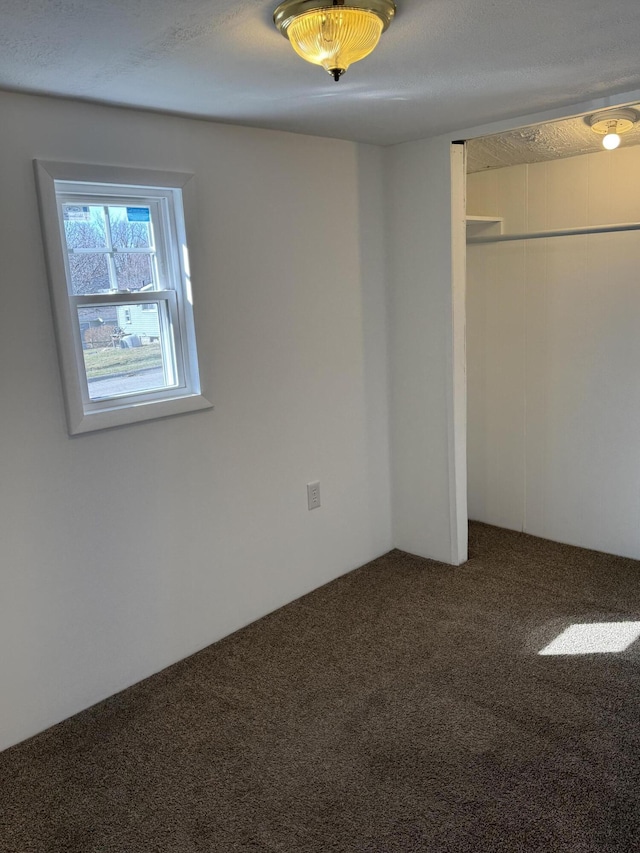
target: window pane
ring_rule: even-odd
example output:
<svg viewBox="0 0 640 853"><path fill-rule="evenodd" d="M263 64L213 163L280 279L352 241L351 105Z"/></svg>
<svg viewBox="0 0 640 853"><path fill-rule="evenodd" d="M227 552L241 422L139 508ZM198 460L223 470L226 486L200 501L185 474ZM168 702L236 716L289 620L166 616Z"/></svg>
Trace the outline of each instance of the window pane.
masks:
<svg viewBox="0 0 640 853"><path fill-rule="evenodd" d="M111 231L112 245L118 250L125 250L129 248L152 248L153 244L151 224L151 212L149 206L108 206Z"/></svg>
<svg viewBox="0 0 640 853"><path fill-rule="evenodd" d="M111 286L110 283L107 253L86 253L69 253L69 263L72 291L73 295L92 294L109 292Z"/></svg>
<svg viewBox="0 0 640 853"><path fill-rule="evenodd" d="M107 241L104 210L103 206L63 204L63 215L64 227L67 245L68 249L102 249L107 248Z"/></svg>
<svg viewBox="0 0 640 853"><path fill-rule="evenodd" d="M166 303L153 303L155 311L146 310L146 304L133 304L79 308L78 313L89 396L92 401L172 387L177 385L173 342L165 331L168 327L166 320Z"/></svg>
<svg viewBox="0 0 640 853"><path fill-rule="evenodd" d="M124 253L118 252L113 255L119 291L137 291L154 284L153 265L152 256L145 253ZM156 289L152 287L148 289Z"/></svg>

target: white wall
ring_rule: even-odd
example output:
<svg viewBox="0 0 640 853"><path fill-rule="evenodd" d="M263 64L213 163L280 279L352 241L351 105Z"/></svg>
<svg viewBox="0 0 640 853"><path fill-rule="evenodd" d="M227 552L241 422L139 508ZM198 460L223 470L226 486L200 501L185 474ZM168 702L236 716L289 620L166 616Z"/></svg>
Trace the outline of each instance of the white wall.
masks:
<svg viewBox="0 0 640 853"><path fill-rule="evenodd" d="M469 434L469 517L565 542L640 559L640 456L638 452L638 425L640 421L640 293L637 270L640 234L631 232L469 247L467 311ZM471 175L468 181L468 213L505 216L507 233L570 227L640 221L640 197L634 189L640 179L640 146L546 163L514 167Z"/></svg>
<svg viewBox="0 0 640 853"><path fill-rule="evenodd" d="M2 572L0 607L0 748L6 747L164 667L283 604L388 550L392 544L390 523L382 150L344 142L228 126L28 96L2 94L0 229L3 304L0 319L2 413L0 501ZM77 437L67 437L47 289L31 159L66 160L195 172L200 233L190 235L198 340L204 392L216 409ZM307 511L306 482L321 480L322 509Z"/></svg>
<svg viewBox="0 0 640 853"><path fill-rule="evenodd" d="M452 236L464 227L464 182L462 157L452 166L451 144L447 139L440 138L395 146L387 151L387 182L389 313L391 378L392 494L394 545L409 552L456 565L466 560L467 520L464 511L464 476L455 468L464 462L464 393L460 402L460 389L464 390L464 334L454 334L454 266L452 262ZM464 287L464 274L457 265L461 293ZM456 167L460 169L460 181L451 180ZM463 304L456 312L462 328Z"/></svg>

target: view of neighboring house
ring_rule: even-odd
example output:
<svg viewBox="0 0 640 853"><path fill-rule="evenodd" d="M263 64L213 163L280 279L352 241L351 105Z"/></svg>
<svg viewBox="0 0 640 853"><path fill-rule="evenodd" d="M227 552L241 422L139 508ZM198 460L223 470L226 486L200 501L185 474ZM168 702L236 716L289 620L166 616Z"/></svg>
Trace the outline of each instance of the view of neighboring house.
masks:
<svg viewBox="0 0 640 853"><path fill-rule="evenodd" d="M130 304L126 306L119 306L115 309L117 314L117 320L116 325L127 335L135 335L141 338L147 338L151 341L156 341L160 339L160 333L158 307L156 303L145 303L141 304Z"/></svg>
<svg viewBox="0 0 640 853"><path fill-rule="evenodd" d="M141 339L141 343L151 343L160 340L160 325L157 303L144 303L119 306L105 306L83 307L79 317L80 331L84 347L88 348L112 345L114 333L120 338L128 336L136 336Z"/></svg>

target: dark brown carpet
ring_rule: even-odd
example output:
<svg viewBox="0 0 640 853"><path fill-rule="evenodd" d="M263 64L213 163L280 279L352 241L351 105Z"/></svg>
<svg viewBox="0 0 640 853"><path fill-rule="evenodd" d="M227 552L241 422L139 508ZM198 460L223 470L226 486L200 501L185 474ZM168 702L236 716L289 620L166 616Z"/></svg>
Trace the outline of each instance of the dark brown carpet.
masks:
<svg viewBox="0 0 640 853"><path fill-rule="evenodd" d="M536 653L566 627L575 622L640 620L640 563L568 547L472 523L470 562L458 570L395 551L307 596L187 660L0 755L0 850L4 853L232 853L348 853L535 851L568 853L640 851L640 675L638 642L621 654L543 657Z"/></svg>

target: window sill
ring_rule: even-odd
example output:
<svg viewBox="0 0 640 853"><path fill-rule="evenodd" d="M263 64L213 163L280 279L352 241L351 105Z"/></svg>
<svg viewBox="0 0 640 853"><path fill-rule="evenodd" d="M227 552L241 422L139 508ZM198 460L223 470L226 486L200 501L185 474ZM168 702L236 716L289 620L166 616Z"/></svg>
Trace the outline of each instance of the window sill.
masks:
<svg viewBox="0 0 640 853"><path fill-rule="evenodd" d="M200 394L196 394L167 400L153 400L135 405L125 401L122 405L92 413L85 413L81 418L75 418L68 407L67 413L70 434L75 435L122 426L128 424L168 417L185 413L214 408L213 404Z"/></svg>

